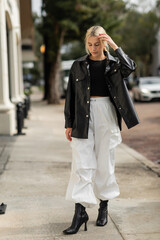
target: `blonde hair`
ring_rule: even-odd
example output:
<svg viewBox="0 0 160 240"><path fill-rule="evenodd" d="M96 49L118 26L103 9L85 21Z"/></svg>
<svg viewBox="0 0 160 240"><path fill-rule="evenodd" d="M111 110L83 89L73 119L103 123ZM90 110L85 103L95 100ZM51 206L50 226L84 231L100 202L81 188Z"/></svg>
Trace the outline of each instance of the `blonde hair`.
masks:
<svg viewBox="0 0 160 240"><path fill-rule="evenodd" d="M89 28L86 33L85 38L85 48L87 53L90 54L89 50L88 49L87 44L88 38L94 36L94 37L98 37L100 33L101 34L106 34L106 32L103 27L99 26L93 26ZM109 46L107 42L108 41L102 41L104 45L104 51L109 51Z"/></svg>

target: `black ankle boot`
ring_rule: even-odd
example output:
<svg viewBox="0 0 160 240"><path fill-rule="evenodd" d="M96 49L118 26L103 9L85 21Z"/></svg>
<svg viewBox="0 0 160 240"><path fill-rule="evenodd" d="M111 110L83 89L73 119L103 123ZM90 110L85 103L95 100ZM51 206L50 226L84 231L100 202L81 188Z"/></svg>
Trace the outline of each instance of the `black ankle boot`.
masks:
<svg viewBox="0 0 160 240"><path fill-rule="evenodd" d="M85 210L85 207L78 203L76 203L75 206L75 213L73 218L72 223L70 227L63 231L64 234L73 234L77 233L82 224L85 223L85 227L84 230L87 231L87 222L89 218L88 215Z"/></svg>
<svg viewBox="0 0 160 240"><path fill-rule="evenodd" d="M99 211L99 212L96 223L97 226L103 226L107 224L108 220L108 200L102 201L101 199L100 202L100 207L98 211Z"/></svg>

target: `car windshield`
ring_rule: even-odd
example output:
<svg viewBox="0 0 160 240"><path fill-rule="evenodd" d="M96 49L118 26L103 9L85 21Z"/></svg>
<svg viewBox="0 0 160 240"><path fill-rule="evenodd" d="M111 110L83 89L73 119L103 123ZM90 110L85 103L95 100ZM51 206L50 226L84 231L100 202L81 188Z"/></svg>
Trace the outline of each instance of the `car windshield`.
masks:
<svg viewBox="0 0 160 240"><path fill-rule="evenodd" d="M150 84L160 84L160 78L143 78L145 79L140 79L140 83L141 85Z"/></svg>

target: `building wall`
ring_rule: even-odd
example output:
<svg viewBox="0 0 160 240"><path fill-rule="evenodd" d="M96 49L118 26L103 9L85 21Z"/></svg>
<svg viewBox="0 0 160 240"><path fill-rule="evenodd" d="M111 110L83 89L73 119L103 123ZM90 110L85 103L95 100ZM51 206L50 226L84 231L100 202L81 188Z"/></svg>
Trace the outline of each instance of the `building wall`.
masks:
<svg viewBox="0 0 160 240"><path fill-rule="evenodd" d="M16 104L20 101L24 101L23 86L22 73L21 46L21 42L20 19L20 9L19 0L0 0L0 37L1 35L0 42L0 134L6 134L13 135L16 131Z"/></svg>
<svg viewBox="0 0 160 240"><path fill-rule="evenodd" d="M32 19L31 4L31 0L20 0L20 11L21 27L22 39L30 38L31 40L33 37L33 23Z"/></svg>
<svg viewBox="0 0 160 240"><path fill-rule="evenodd" d="M34 49L34 29L32 17L31 0L20 0L20 12L21 26L22 44L22 56L23 62L32 62L36 60L33 49Z"/></svg>

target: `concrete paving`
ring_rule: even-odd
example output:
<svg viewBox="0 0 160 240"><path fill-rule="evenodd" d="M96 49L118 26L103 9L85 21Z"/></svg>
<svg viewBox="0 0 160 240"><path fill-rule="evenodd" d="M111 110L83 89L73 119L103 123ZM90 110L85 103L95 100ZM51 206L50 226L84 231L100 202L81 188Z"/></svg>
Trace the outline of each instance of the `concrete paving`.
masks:
<svg viewBox="0 0 160 240"><path fill-rule="evenodd" d="M7 204L6 214L0 216L0 240L64 240L71 239L80 240L84 239L100 240L104 239L113 240L160 240L160 179L157 173L145 164L144 158L138 153L122 143L118 147L116 153L116 174L121 193L119 197L109 202L109 223L104 227L96 227L95 222L97 215L98 205L91 209L87 209L90 219L88 223L88 232L83 231L83 225L77 235L67 236L63 235L62 231L70 225L74 210L74 204L65 200L65 194L70 174L71 160L71 151L70 144L65 138L64 131L63 101L61 105L49 105L39 100L43 97L34 89L34 93L32 97L32 107L29 115L29 119L25 120L25 124L28 128L24 130L26 136L11 137L8 141L6 137L1 137L0 146L0 165L1 169L0 182L0 203L3 202ZM9 149L9 151L4 151L4 147Z"/></svg>

